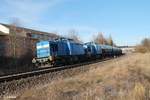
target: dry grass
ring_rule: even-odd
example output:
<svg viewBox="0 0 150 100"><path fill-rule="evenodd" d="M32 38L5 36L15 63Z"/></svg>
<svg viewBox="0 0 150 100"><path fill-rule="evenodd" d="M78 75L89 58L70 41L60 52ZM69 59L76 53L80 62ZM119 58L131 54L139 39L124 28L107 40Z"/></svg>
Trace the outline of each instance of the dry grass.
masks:
<svg viewBox="0 0 150 100"><path fill-rule="evenodd" d="M144 38L141 42L141 44L136 46L135 51L138 52L143 53L150 52L150 38Z"/></svg>
<svg viewBox="0 0 150 100"><path fill-rule="evenodd" d="M28 90L18 97L17 100L150 100L150 53L146 53L148 54L135 54L127 56L122 59L118 60L114 60L114 62L110 62L105 64L95 65L94 64L92 69L87 72L68 78L66 78L54 81L49 84L46 85L38 88Z"/></svg>
<svg viewBox="0 0 150 100"><path fill-rule="evenodd" d="M140 45L138 45L137 47L136 45L135 51L141 53L143 53L150 52L150 48L145 47Z"/></svg>

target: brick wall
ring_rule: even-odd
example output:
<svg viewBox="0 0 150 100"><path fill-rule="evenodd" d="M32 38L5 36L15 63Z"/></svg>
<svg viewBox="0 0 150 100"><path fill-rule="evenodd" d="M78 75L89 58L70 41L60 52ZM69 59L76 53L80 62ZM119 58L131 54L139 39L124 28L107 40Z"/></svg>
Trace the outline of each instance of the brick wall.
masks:
<svg viewBox="0 0 150 100"><path fill-rule="evenodd" d="M37 41L37 39L34 39L22 37L4 36L0 36L0 66L4 67L7 66L21 66L30 65L33 57L34 57L36 53L36 49L35 45Z"/></svg>

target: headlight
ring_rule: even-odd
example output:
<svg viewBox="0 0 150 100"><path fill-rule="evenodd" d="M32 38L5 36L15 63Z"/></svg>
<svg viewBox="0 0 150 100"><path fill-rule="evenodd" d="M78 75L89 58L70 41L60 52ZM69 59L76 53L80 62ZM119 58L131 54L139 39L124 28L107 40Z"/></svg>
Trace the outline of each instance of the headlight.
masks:
<svg viewBox="0 0 150 100"><path fill-rule="evenodd" d="M36 63L36 59L34 58L33 57L32 63Z"/></svg>
<svg viewBox="0 0 150 100"><path fill-rule="evenodd" d="M49 56L49 60L52 61L53 60L52 56Z"/></svg>

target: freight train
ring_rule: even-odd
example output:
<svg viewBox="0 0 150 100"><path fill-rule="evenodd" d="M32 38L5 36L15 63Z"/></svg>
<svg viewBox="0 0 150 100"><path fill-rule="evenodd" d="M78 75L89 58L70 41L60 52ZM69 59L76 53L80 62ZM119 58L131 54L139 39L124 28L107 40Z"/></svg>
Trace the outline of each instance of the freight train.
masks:
<svg viewBox="0 0 150 100"><path fill-rule="evenodd" d="M52 66L62 64L70 64L82 62L96 59L100 59L108 57L114 57L122 55L122 50L116 47L111 46L107 45L101 45L93 42L83 43L85 44L78 43L74 41L72 40L74 39L63 38L59 38L52 41L43 41L37 42L36 47L36 56L37 57L33 58L32 63L36 66L44 65L48 64Z"/></svg>

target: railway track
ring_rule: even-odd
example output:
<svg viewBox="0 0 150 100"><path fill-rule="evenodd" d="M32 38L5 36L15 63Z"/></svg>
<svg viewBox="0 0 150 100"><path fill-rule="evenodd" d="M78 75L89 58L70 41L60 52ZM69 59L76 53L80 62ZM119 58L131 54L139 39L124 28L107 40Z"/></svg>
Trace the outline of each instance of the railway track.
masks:
<svg viewBox="0 0 150 100"><path fill-rule="evenodd" d="M80 63L72 65L69 65L57 67L50 67L44 68L37 70L29 72L20 73L11 75L1 76L0 79L0 83L8 82L9 81L18 80L24 78L31 77L43 74L55 72L67 69L78 67L85 65L87 65L100 62L102 63L113 59L114 58L107 58L105 59L101 59L93 61Z"/></svg>

